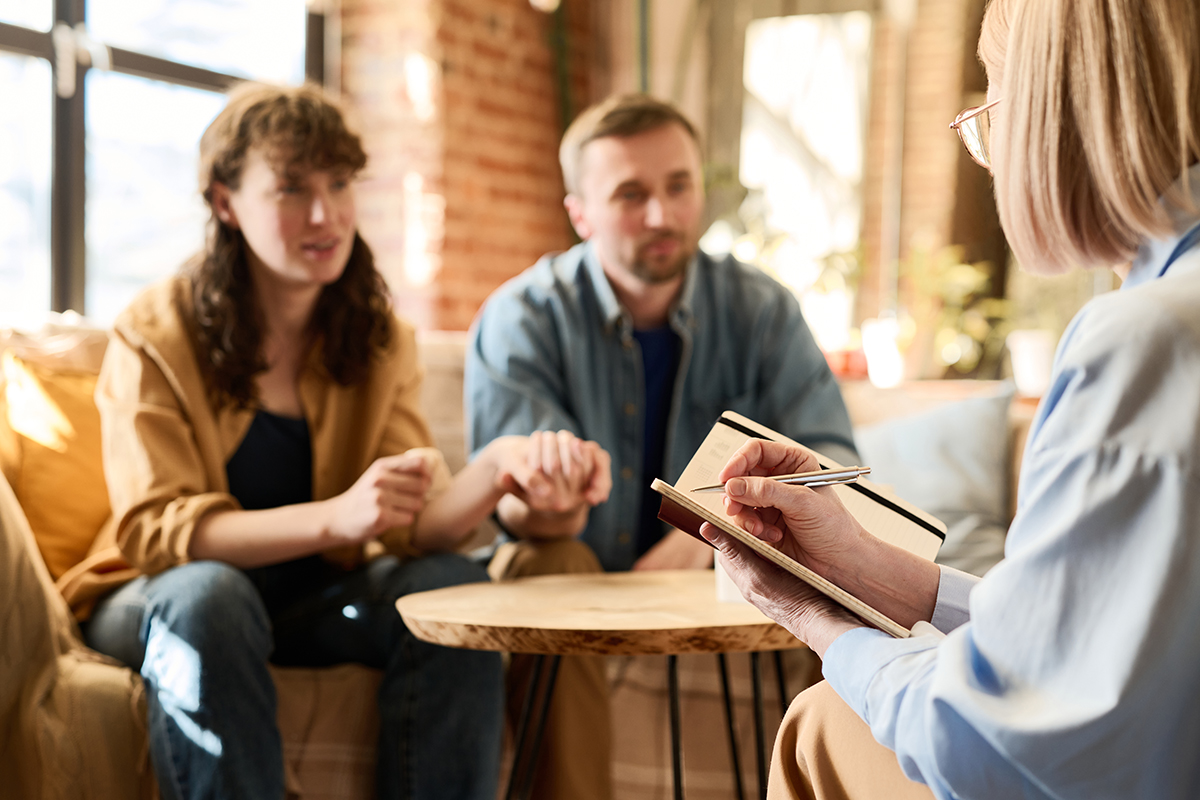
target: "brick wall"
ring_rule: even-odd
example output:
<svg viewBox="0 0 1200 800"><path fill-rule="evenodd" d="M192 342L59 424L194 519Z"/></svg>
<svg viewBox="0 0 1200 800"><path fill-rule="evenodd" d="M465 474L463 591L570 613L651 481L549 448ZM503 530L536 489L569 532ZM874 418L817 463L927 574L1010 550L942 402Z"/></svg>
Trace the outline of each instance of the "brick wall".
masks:
<svg viewBox="0 0 1200 800"><path fill-rule="evenodd" d="M439 41L442 46L446 111L444 182L446 202L445 233L436 317L442 327L459 328L468 325L477 308L496 286L527 267L547 251L564 249L574 242L562 204L563 186L556 154L563 127L555 59L549 44L553 18L532 9L527 0L446 0ZM572 97L587 101L586 70L590 44L585 3L565 4L573 72Z"/></svg>
<svg viewBox="0 0 1200 800"><path fill-rule="evenodd" d="M556 152L562 124L554 54L549 41L554 19L531 8L526 0L342 0L343 86L363 132L372 163L360 191L360 224L397 296L399 310L423 327L462 329L491 290L547 252L566 247L574 240L561 205L562 191ZM963 68L974 47L981 0L919 0L916 19L908 41L899 257L904 258L914 243L931 250L971 236L977 222L956 220L963 169L978 169L963 160L957 138L945 127L965 101ZM872 316L888 305L895 267L887 262L884 218L889 165L895 156L894 108L888 103L900 61L894 28L879 14L864 180L863 242L866 261L859 292L858 318ZM625 0L564 0L570 45L569 71L576 112L593 98L589 87L629 89L630 60ZM656 5L654 63L672 61L679 42L658 41L677 28L662 15L687 9L683 2ZM688 72L707 73L702 46L694 54ZM660 84L666 72L656 68L653 75ZM604 76L594 67L605 60Z"/></svg>
<svg viewBox="0 0 1200 800"><path fill-rule="evenodd" d="M424 328L465 329L481 303L496 286L533 263L543 253L568 247L573 240L562 206L562 188L556 153L563 121L552 39L555 18L535 10L524 0L342 0L343 87L363 133L371 162L359 193L360 228L374 249L403 314ZM576 111L589 101L590 15L586 0L566 0L568 72Z"/></svg>
<svg viewBox="0 0 1200 800"><path fill-rule="evenodd" d="M978 33L978 8L982 0L919 0L915 23L907 36L906 93L903 112L904 150L901 174L899 257L904 260L915 246L931 251L953 243L956 235L970 235L970 231L954 230L960 170L979 167L964 163L958 138L947 126L964 104L964 59L971 59ZM887 193L895 186L890 182L896 151L896 105L892 100L902 64L897 27L879 16L876 28L864 182L864 218L862 236L865 260L858 301L858 317L874 317L895 296L896 264L888 262L894 255L884 217L888 209ZM901 286L901 303L911 286Z"/></svg>

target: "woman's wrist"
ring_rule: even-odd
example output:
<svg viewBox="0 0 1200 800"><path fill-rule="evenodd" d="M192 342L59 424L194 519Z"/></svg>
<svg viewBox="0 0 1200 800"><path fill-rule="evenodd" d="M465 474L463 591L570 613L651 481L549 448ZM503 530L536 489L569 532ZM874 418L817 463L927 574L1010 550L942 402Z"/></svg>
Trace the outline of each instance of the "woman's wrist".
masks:
<svg viewBox="0 0 1200 800"><path fill-rule="evenodd" d="M889 544L865 532L851 557L839 563L838 568L828 579L902 625L909 628L919 621L929 621L936 603L940 571L936 564L895 545Z"/></svg>

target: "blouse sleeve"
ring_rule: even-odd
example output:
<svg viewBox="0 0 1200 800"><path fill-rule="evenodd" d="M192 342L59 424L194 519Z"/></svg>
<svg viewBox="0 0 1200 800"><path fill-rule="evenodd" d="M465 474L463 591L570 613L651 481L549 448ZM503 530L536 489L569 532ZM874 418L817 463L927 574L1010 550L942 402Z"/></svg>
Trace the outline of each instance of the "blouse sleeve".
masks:
<svg viewBox="0 0 1200 800"><path fill-rule="evenodd" d="M1006 558L971 590L970 618L943 638L930 635L899 641L865 628L842 634L827 651L823 669L834 689L869 723L876 739L894 750L908 776L926 783L937 797L1196 797L1195 755L1200 726L1195 664L1200 662L1200 551L1195 528L1200 515L1200 416L1200 328L1194 321L1200 297L1200 281L1167 278L1152 292L1115 292L1096 299L1081 313L1063 338L1051 387L1040 410L1022 472L1019 511L1007 538ZM1172 294L1184 298L1185 313L1174 313L1166 301Z"/></svg>

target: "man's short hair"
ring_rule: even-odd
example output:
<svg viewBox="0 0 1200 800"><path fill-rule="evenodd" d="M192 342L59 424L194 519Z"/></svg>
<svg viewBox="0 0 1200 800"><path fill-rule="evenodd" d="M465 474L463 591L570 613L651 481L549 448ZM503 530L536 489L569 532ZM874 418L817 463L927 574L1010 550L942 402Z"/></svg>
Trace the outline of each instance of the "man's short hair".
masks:
<svg viewBox="0 0 1200 800"><path fill-rule="evenodd" d="M589 142L605 137L628 137L671 124L679 124L699 146L699 138L694 125L673 105L641 93L613 96L585 110L571 123L562 140L559 153L566 191L570 194L578 194L582 151Z"/></svg>

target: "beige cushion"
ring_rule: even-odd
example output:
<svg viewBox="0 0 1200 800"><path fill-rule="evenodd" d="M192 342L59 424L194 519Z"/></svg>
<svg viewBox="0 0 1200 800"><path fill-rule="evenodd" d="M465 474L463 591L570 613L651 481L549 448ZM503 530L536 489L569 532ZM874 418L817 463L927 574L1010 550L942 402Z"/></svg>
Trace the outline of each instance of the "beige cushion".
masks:
<svg viewBox="0 0 1200 800"><path fill-rule="evenodd" d="M376 703L382 673L359 665L347 664L324 669L270 667L278 693L278 722L284 746L285 776L289 795L310 800L368 800L375 796L375 768L379 721Z"/></svg>
<svg viewBox="0 0 1200 800"><path fill-rule="evenodd" d="M418 335L419 360L425 371L421 402L421 406L433 435L435 444L445 457L452 474L457 473L466 464L463 394L465 350L468 341L466 332L452 331L420 331Z"/></svg>

